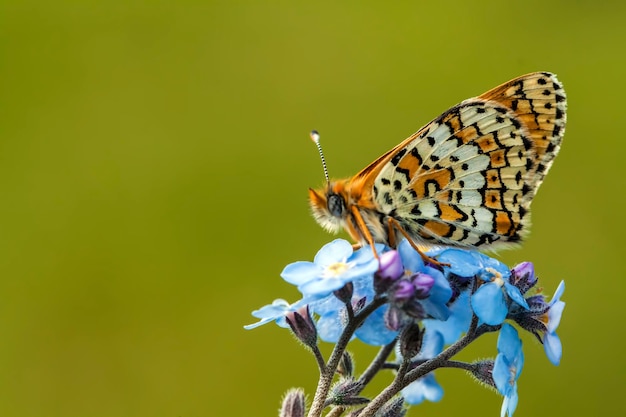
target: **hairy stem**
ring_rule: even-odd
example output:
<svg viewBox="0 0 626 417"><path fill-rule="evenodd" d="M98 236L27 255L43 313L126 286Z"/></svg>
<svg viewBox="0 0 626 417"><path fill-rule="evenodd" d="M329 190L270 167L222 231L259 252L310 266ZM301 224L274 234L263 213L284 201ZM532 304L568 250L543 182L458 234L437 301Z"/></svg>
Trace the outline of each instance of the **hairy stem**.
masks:
<svg viewBox="0 0 626 417"><path fill-rule="evenodd" d="M346 408L342 406L336 406L325 416L328 417L338 417L342 415L345 412Z"/></svg>
<svg viewBox="0 0 626 417"><path fill-rule="evenodd" d="M320 373L324 371L323 370L325 366L324 358L323 358L322 354L317 345L314 345L311 349L313 354L314 354Z"/></svg>
<svg viewBox="0 0 626 417"><path fill-rule="evenodd" d="M380 297L374 299L370 304L366 306L348 322L333 350L327 363L321 370L315 395L309 412L307 417L320 417L335 373L342 356L353 334L366 318L375 310L386 302L386 297Z"/></svg>

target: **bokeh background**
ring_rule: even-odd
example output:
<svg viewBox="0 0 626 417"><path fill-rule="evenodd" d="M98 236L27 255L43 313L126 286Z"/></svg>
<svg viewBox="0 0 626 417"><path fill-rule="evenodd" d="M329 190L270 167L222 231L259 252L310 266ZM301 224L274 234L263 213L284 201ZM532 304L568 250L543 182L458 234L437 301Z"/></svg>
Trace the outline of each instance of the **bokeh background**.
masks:
<svg viewBox="0 0 626 417"><path fill-rule="evenodd" d="M565 347L561 366L553 367L534 338L524 336L526 363L519 385L520 403L515 416L560 415L625 415L626 361L623 354L625 256L624 97L626 5L618 2L575 1L317 2L267 1L101 1L4 1L0 6L0 412L4 416L275 416L282 393L291 386L302 386L312 395L317 377L314 361L287 332L273 325L246 332L242 326L253 321L250 311L279 297L294 301L299 294L278 276L286 263L310 259L331 237L315 224L307 208L307 187L323 185L321 163L307 133L314 127L321 132L332 177L350 176L448 107L523 73L539 70L555 71L566 88L570 108L564 146L535 202L532 235L521 249L499 254L505 263L533 260L548 295L565 278L567 306L559 332ZM437 375L446 391L441 403L418 406L409 415L499 415L501 398L455 370L442 370ZM487 337L461 355L464 360L495 355L495 337ZM356 342L353 347L361 371L376 349Z"/></svg>

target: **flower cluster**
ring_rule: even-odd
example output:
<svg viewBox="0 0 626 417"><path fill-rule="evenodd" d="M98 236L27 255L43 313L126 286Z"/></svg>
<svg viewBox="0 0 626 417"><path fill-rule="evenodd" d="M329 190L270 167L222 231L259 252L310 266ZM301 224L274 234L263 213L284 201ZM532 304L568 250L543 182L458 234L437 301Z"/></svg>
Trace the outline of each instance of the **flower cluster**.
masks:
<svg viewBox="0 0 626 417"><path fill-rule="evenodd" d="M525 262L511 269L495 259L475 251L448 248L423 254L417 251L405 239L394 249L379 245L356 250L345 240L338 239L322 247L312 262L296 262L286 266L281 275L284 280L297 286L303 298L292 304L280 299L251 313L260 321L244 327L250 329L274 321L281 327L288 328L315 355L321 375L316 393L308 412L308 417L319 417L327 406L333 407L329 415L351 412L362 417L381 415L392 417L405 415L407 405L417 405L425 400L438 401L443 397L443 389L436 380L433 371L441 366L465 369L479 381L494 388L503 396L502 415L512 416L518 403L517 384L524 362L521 339L512 323L536 336L543 345L548 358L555 366L560 362L562 347L556 332L565 303L560 298L565 288L562 281L550 302L535 288L538 281L531 263ZM487 332L499 332L496 358L470 363L452 361L452 357L474 340ZM369 345L381 346L378 355L360 376L355 375L351 357L345 348L354 337ZM305 417L304 392L298 389L289 391L283 402L280 417ZM360 396L365 386L382 370L395 371L394 382L373 399ZM329 358L325 360L318 347L319 339L336 344Z"/></svg>

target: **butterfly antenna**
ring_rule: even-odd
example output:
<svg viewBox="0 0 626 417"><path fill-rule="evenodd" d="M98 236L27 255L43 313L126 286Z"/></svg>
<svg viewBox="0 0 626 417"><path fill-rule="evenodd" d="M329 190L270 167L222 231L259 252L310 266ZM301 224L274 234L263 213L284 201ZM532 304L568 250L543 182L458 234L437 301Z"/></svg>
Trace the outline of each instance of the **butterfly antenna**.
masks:
<svg viewBox="0 0 626 417"><path fill-rule="evenodd" d="M321 146L320 141L320 136L318 132L319 131L314 130L310 132L310 137L312 140L316 145L322 162L324 173L327 183L330 183L327 167L324 156Z"/></svg>

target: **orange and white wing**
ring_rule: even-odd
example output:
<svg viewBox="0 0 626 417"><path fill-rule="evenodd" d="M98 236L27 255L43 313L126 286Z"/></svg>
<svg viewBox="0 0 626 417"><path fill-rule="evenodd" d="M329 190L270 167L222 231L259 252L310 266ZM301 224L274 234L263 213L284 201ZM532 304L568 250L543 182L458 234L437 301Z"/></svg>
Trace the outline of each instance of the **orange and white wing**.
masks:
<svg viewBox="0 0 626 417"><path fill-rule="evenodd" d="M517 243L528 232L530 203L559 150L564 131L566 105L565 94L555 75L548 73L532 73L512 80L476 98L467 100L447 111L388 153L377 169L372 192L378 211L396 219L418 244L443 245L492 249Z"/></svg>

